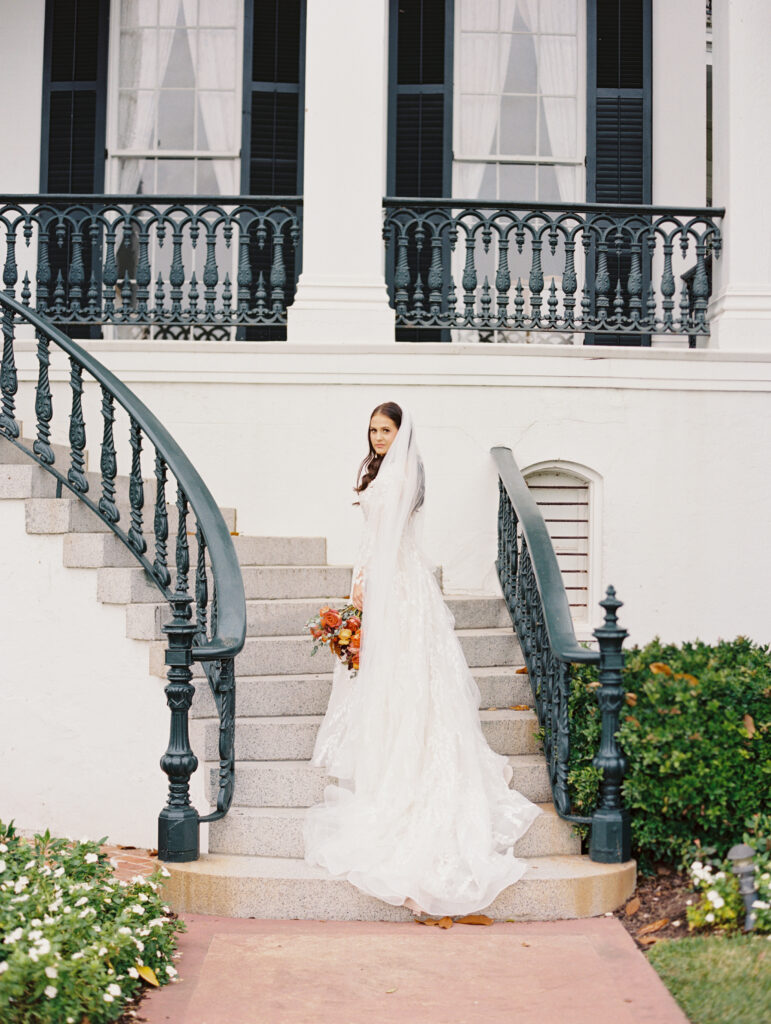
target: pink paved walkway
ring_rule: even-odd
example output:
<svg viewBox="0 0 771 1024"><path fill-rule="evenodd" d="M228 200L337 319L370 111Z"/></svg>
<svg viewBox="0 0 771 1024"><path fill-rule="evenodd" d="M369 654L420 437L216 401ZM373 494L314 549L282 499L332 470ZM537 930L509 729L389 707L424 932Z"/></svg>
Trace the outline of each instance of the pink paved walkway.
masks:
<svg viewBox="0 0 771 1024"><path fill-rule="evenodd" d="M621 925L613 918L561 922L497 923L491 926L455 925L447 930L407 923L242 920L184 914L189 931L180 936L180 982L153 993L141 1003L137 1018L155 1024L532 1024L688 1024L681 1011Z"/></svg>

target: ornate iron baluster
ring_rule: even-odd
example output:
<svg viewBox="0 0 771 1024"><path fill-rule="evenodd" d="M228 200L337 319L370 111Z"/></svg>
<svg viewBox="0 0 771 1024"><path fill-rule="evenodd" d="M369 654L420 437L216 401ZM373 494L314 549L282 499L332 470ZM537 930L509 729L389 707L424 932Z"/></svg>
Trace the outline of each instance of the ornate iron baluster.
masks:
<svg viewBox="0 0 771 1024"><path fill-rule="evenodd" d="M536 328L540 325L541 317L542 292L544 281L541 262L542 239L533 237L531 241L532 254L531 259L531 267L529 277L530 304L531 314L531 327Z"/></svg>
<svg viewBox="0 0 771 1024"><path fill-rule="evenodd" d="M434 223L431 226L431 238L430 242L431 254L431 262L427 282L429 290L429 314L434 322L439 322L441 315L441 307L443 283L443 271L441 255L442 242L438 225Z"/></svg>
<svg viewBox="0 0 771 1024"><path fill-rule="evenodd" d="M706 245L700 240L696 245L697 264L692 286L694 301L694 308L693 317L695 329L700 333L707 333L707 312L709 293L709 283L705 265Z"/></svg>
<svg viewBox="0 0 771 1024"><path fill-rule="evenodd" d="M82 247L83 243L82 235L79 223L74 229L72 235L72 256L68 269L68 304L70 313L77 315L81 309L82 291L85 275Z"/></svg>
<svg viewBox="0 0 771 1024"><path fill-rule="evenodd" d="M132 416L130 420L130 443L132 454L129 488L130 513L131 525L128 532L128 540L134 551L141 555L148 549L143 533L144 485L142 475L141 464L142 434L140 426Z"/></svg>
<svg viewBox="0 0 771 1024"><path fill-rule="evenodd" d="M206 259L203 278L205 288L204 295L205 316L207 320L211 322L215 316L216 287L219 279L218 274L215 252L216 237L215 232L211 226L207 226L206 239Z"/></svg>
<svg viewBox="0 0 771 1024"><path fill-rule="evenodd" d="M407 305L409 298L410 274L408 258L408 239L406 229L400 224L397 239L397 257L394 277L395 297L395 307L398 320L402 322L407 316Z"/></svg>
<svg viewBox="0 0 771 1024"><path fill-rule="evenodd" d="M70 385L72 393L72 401L69 430L70 452L70 460L71 464L67 474L68 480L76 492L84 494L88 491L89 487L88 481L85 475L85 460L86 432L82 406L83 383L81 366L74 358L70 356Z"/></svg>
<svg viewBox="0 0 771 1024"><path fill-rule="evenodd" d="M197 558L195 592L196 612L196 637L199 643L204 643L207 637L208 605L208 581L206 573L206 548L205 537L198 522L196 527L197 549Z"/></svg>
<svg viewBox="0 0 771 1024"><path fill-rule="evenodd" d="M8 223L6 230L6 257L3 272L3 282L6 290L12 298L15 294L15 288L18 278L18 270L16 260L16 226Z"/></svg>
<svg viewBox="0 0 771 1024"><path fill-rule="evenodd" d="M44 313L48 305L49 286L51 277L51 271L49 259L49 241L47 231L47 225L41 221L39 225L38 236L38 260L36 272L36 307L39 312Z"/></svg>
<svg viewBox="0 0 771 1024"><path fill-rule="evenodd" d="M475 321L475 295L478 282L475 263L475 239L472 231L467 229L465 237L465 263L462 279L464 309L464 322L466 326L472 326Z"/></svg>
<svg viewBox="0 0 771 1024"><path fill-rule="evenodd" d="M155 547L155 559L153 565L153 575L164 589L169 587L171 580L167 562L168 518L165 490L167 471L166 462L156 448L155 466L156 486L156 495L154 525Z"/></svg>
<svg viewBox="0 0 771 1024"><path fill-rule="evenodd" d="M664 255L664 267L662 272L661 285L663 317L662 329L668 332L674 329L673 313L674 305L673 297L675 290L675 283L672 268L672 257L673 247L672 242L669 237L665 242L663 247Z"/></svg>
<svg viewBox="0 0 771 1024"><path fill-rule="evenodd" d="M622 806L621 787L628 763L620 749L616 737L619 726L619 713L624 701L622 674L624 659L622 644L628 633L618 626L617 611L622 605L612 586L607 588L606 597L601 603L606 612L603 626L596 629L593 634L599 643L600 655L599 687L597 693L602 720L602 730L599 750L593 761L594 766L603 773L600 783L598 805L592 817L590 852L592 860L607 863L615 863L629 860L631 852L630 812Z"/></svg>
<svg viewBox="0 0 771 1024"><path fill-rule="evenodd" d="M508 253L509 243L507 237L498 237L498 264L495 281L497 308L497 324L502 327L507 327L507 313L509 298L509 291L511 283L511 278L508 261Z"/></svg>
<svg viewBox="0 0 771 1024"><path fill-rule="evenodd" d="M110 224L105 234L105 259L102 272L104 313L106 320L111 321L115 313L115 288L118 278L118 269L115 257L116 231L114 224Z"/></svg>
<svg viewBox="0 0 771 1024"><path fill-rule="evenodd" d="M190 563L189 550L189 544L187 536L188 499L180 485L178 485L176 506L178 511L178 516L176 546L176 590L178 594L188 594L188 579Z"/></svg>
<svg viewBox="0 0 771 1024"><path fill-rule="evenodd" d="M119 521L120 515L115 500L115 478L117 474L117 461L114 440L114 421L115 417L113 396L103 384L102 394L103 439L102 443L100 464L102 481L102 495L99 501L98 506L100 512L108 522L115 523Z"/></svg>
<svg viewBox="0 0 771 1024"><path fill-rule="evenodd" d="M15 362L13 313L7 305L3 311L3 345L2 364L0 368L0 391L2 395L2 403L0 407L0 430L10 438L19 438L19 426L15 419L15 398L18 388L18 376Z"/></svg>
<svg viewBox="0 0 771 1024"><path fill-rule="evenodd" d="M182 244L183 240L180 228L175 224L172 236L172 261L169 275L171 310L171 319L176 320L181 317L183 292L182 288L185 278L185 273L182 258Z"/></svg>
<svg viewBox="0 0 771 1024"><path fill-rule="evenodd" d="M149 238L149 227L147 223L141 221L136 216L135 221L139 226L138 241L139 253L135 276L137 288L136 296L137 304L137 319L141 322L147 322L149 291L149 287L151 280L151 271L148 254Z"/></svg>
<svg viewBox="0 0 771 1024"><path fill-rule="evenodd" d="M37 340L37 356L39 367L35 406L37 422L37 437L33 444L33 450L43 463L51 466L54 462L54 453L50 443L50 423L53 415L52 398L49 377L50 354L49 349L50 342L46 335L38 330L36 334Z"/></svg>

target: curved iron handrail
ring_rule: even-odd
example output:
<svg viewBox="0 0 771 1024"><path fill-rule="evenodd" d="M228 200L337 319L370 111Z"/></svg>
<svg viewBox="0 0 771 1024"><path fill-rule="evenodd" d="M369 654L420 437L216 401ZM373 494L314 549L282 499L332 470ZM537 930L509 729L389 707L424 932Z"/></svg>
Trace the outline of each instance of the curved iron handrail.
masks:
<svg viewBox="0 0 771 1024"><path fill-rule="evenodd" d="M125 545L172 608L173 620L163 628L170 640L165 660L169 668L166 692L172 717L169 747L160 764L170 779L170 799L159 820L159 857L169 860L192 860L198 856L198 824L225 816L232 802L234 778L233 738L235 707L234 659L244 646L246 631L245 591L237 554L227 525L211 493L183 450L151 410L113 373L47 319L0 291L3 341L0 369L0 434L58 480L57 494L65 487L91 510ZM200 817L189 803L189 777L198 765L189 744L187 718L193 695L191 662L201 662L214 696L220 718L220 782L216 812ZM34 328L37 341L38 377L35 402L36 438L30 447L21 440L15 405L18 382L14 348L16 324L25 323ZM71 399L69 468L60 472L50 440L53 400L49 377L50 347L52 343L69 358ZM90 483L85 472L86 425L82 399L84 371L101 387L102 434L98 501L88 495ZM131 526L123 530L116 486L115 404L129 416L131 459L127 513ZM144 525L145 499L141 463L143 437L153 445L156 490L152 534L155 557L151 562ZM167 549L170 516L165 492L168 472L177 483L176 584L173 588ZM195 596L189 593L190 550L186 520L191 509L196 521ZM210 603L206 551L209 555L212 599Z"/></svg>
<svg viewBox="0 0 771 1024"><path fill-rule="evenodd" d="M564 582L544 519L508 447L498 446L490 449L499 477L498 557L496 566L506 604L522 647L544 744L555 808L561 817L574 823L591 825L590 856L596 861L615 862L629 859L631 842L628 811L623 808L620 793L626 762L616 740L623 695L621 673L623 662L622 644L627 632L618 627L616 613L620 605L611 586L601 604L605 611L605 624L593 632L600 649L583 648L577 641ZM570 730L569 707L571 664L596 664L599 678L598 699L602 717L602 737L594 764L602 773L598 806L591 817L572 814L568 775L570 752Z"/></svg>

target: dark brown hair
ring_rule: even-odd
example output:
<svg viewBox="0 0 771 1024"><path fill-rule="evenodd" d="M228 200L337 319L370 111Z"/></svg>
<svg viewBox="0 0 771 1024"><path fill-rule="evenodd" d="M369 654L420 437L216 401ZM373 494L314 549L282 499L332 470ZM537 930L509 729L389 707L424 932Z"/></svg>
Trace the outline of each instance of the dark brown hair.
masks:
<svg viewBox="0 0 771 1024"><path fill-rule="evenodd" d="M369 419L367 430L367 439L369 452L362 462L358 472L355 490L358 494L366 489L376 478L384 457L377 454L373 448L369 431L372 418L378 414L384 415L394 423L399 430L402 420L402 408L394 402L386 402L376 407L372 412Z"/></svg>

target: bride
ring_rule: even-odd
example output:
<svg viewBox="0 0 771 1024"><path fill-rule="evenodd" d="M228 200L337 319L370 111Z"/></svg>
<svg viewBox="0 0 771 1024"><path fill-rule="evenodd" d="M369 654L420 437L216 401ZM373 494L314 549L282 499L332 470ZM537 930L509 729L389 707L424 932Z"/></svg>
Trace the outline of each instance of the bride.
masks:
<svg viewBox="0 0 771 1024"><path fill-rule="evenodd" d="M329 707L318 732L311 763L325 768L340 784L326 786L323 801L308 809L304 824L305 858L380 900L432 915L462 915L486 908L503 889L520 879L527 864L513 855L512 846L526 831L541 809L508 786L513 772L505 756L492 751L483 735L479 715L480 693L455 634L453 619L415 534L424 498L424 472L409 412L390 402L376 407L369 423L369 453L362 464L356 489L366 522L350 598L363 612L360 670L354 678L340 661L335 666Z"/></svg>

